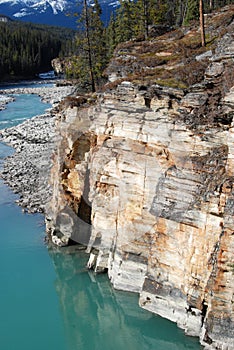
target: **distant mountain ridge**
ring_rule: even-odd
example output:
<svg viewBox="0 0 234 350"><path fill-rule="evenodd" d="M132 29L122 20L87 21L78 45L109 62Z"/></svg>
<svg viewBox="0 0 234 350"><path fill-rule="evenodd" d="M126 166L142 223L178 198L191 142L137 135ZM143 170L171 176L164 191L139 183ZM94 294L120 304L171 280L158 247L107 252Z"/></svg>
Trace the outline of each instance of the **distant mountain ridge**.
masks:
<svg viewBox="0 0 234 350"><path fill-rule="evenodd" d="M76 22L77 18L72 15L79 10L79 5L77 4L77 0L43 0L39 1L35 0L0 0L0 13L11 18L11 19L15 19L37 23L55 25L68 27L72 28L76 28ZM108 0L99 0L100 4L103 10L103 21L107 23L112 8L118 4L118 0L114 1Z"/></svg>

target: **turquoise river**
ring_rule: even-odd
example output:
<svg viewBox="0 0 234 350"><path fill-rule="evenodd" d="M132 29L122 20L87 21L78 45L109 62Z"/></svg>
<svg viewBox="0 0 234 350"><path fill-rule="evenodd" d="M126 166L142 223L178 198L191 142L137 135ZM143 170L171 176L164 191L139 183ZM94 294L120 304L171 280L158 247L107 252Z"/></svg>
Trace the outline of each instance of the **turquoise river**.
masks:
<svg viewBox="0 0 234 350"><path fill-rule="evenodd" d="M116 291L112 287L106 275L96 275L86 270L87 254L74 246L70 248L49 248L44 244L45 232L43 216L39 215L25 214L15 203L17 196L0 180L0 333L0 350L145 350L197 350L202 348L199 344L198 339L186 336L177 326L169 321L145 311L138 306L138 296L132 293ZM15 102L10 103L5 111L0 111L0 128L11 126L42 112L50 106L41 103L39 97L32 95L17 95ZM0 144L0 167L2 168L4 158L14 151L4 144Z"/></svg>

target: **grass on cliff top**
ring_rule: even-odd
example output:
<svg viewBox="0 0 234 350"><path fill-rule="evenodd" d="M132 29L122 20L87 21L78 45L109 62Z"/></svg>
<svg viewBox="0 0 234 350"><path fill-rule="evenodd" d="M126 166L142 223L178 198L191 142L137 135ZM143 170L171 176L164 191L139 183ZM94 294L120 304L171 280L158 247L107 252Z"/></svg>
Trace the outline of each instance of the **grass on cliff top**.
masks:
<svg viewBox="0 0 234 350"><path fill-rule="evenodd" d="M227 31L227 27L232 21L234 14L234 6L225 7L220 13L215 13L205 16L206 47L201 47L201 39L199 26L198 22L190 27L185 27L176 29L161 36L140 42L135 40L120 44L116 50L113 60L113 70L124 69L127 74L127 79L136 83L143 82L147 84L155 83L166 86L184 89L203 80L205 70L210 62L205 58L198 61L196 57L209 50L214 51L218 41Z"/></svg>
<svg viewBox="0 0 234 350"><path fill-rule="evenodd" d="M200 55L209 49L208 47L205 48L201 47L200 34L196 32L190 32L189 34L178 39L172 40L173 36L171 32L169 36L169 42L166 35L143 46L136 50L134 46L130 46L131 52L135 57L135 62L134 67L137 67L137 61L140 69L134 71L133 74L130 74L129 79L131 76L133 81L139 80L140 78L149 83L156 81L161 85L165 85L171 87L186 88L193 84L197 83L203 79L205 70L208 64L208 60L196 60L196 56ZM132 62L127 62L130 67ZM177 31L175 31L175 37L177 37ZM206 41L209 42L208 36Z"/></svg>

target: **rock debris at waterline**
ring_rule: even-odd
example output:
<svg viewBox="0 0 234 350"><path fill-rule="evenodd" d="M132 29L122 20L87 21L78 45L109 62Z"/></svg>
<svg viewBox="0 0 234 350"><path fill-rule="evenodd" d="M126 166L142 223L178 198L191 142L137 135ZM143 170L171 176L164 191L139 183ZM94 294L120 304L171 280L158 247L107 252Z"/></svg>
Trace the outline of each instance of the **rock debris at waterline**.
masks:
<svg viewBox="0 0 234 350"><path fill-rule="evenodd" d="M150 74L150 83L144 79L140 81L142 62L137 66L136 62L148 46L150 51L159 52L160 42L171 46L171 36L143 43L136 42L118 47L106 72L111 79L127 77L114 88L105 91L96 105L79 107L69 106L60 111L61 116L57 126L60 142L57 146L52 170L53 196L46 214L48 221L47 228L62 241L86 242L90 253L89 265L96 271L107 271L114 288L140 293L140 305L146 309L176 322L187 334L200 337L201 343L210 349L234 350L234 307L233 298L234 282L232 265L234 257L234 184L234 123L233 119L234 97L233 90L234 24L232 16L227 35L223 31L212 56L207 60L202 81L185 90L152 83L153 79ZM134 73L140 80L128 81L132 58ZM129 54L126 66L122 53L123 48ZM191 71L195 75L196 65L191 65ZM190 32L184 36L191 39ZM180 47L185 44L181 38ZM172 68L169 62L167 69Z"/></svg>
<svg viewBox="0 0 234 350"><path fill-rule="evenodd" d="M49 176L52 150L54 149L55 132L54 127L56 116L54 109L50 109L44 114L27 120L23 123L14 127L0 130L0 140L14 148L15 150L14 154L5 159L3 169L0 174L1 178L12 188L14 192L19 194L19 198L16 202L28 212L44 212L46 204L48 203L51 193L49 182ZM39 87L35 88L20 88L8 90L4 90L4 93L17 94L36 94L40 96L43 101L51 103L54 107L66 96L72 93L74 87Z"/></svg>
<svg viewBox="0 0 234 350"><path fill-rule="evenodd" d="M41 97L41 100L44 102L51 103L53 106L60 102L63 98L69 95L75 90L74 86L56 86L48 87L50 86L41 87L35 86L37 87L30 87L26 88L22 87L9 89L5 89L0 90L0 101L1 103L1 98L5 98L8 99L13 97L10 95L19 94L35 94Z"/></svg>
<svg viewBox="0 0 234 350"><path fill-rule="evenodd" d="M1 176L4 180L14 191L20 195L19 204L30 212L44 211L45 204L48 202L50 195L50 187L48 183L48 177L50 169L50 159L53 148L54 130L54 117L49 113L28 120L17 126L0 131L2 141L13 147L15 151L13 155L8 157L5 161L3 171L1 172Z"/></svg>
<svg viewBox="0 0 234 350"><path fill-rule="evenodd" d="M0 111L6 109L7 105L9 102L13 102L14 100L15 99L11 96L8 96L0 95Z"/></svg>
<svg viewBox="0 0 234 350"><path fill-rule="evenodd" d="M233 71L234 43L233 28L233 14L225 31L220 32L218 44L211 57L206 61L202 81L185 90L154 84L146 85L145 80L138 82L125 81L104 93L95 105L82 108L67 104L60 112L60 119L57 125L57 131L60 135L54 156L52 173L53 195L46 213L49 223L49 229L61 240L86 241L91 254L89 263L97 271L107 271L114 288L140 293L140 306L176 322L187 334L199 336L202 344L211 349L233 350L234 326L233 290L234 284L232 267L234 246L234 188L233 184L234 170L233 76L229 73ZM128 65L116 51L112 63L106 71L110 78L128 78L132 57L134 73L142 73L142 65L137 66L136 60L142 52L146 53L146 45L155 46L155 52L159 51L160 40L144 42L144 47L138 42L132 42L128 49ZM171 45L171 36L162 38L162 42ZM183 35L191 40L191 30ZM86 232L79 230L81 220ZM190 65L194 76L196 65ZM228 22L226 13L221 23ZM211 35L217 37L217 28ZM180 47L185 45L181 40Z"/></svg>

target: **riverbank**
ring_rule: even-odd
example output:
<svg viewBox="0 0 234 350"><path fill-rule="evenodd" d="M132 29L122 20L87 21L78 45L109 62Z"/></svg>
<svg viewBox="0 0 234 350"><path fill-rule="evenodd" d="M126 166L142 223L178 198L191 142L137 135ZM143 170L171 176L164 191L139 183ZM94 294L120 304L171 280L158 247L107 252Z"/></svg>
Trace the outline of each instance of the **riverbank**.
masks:
<svg viewBox="0 0 234 350"><path fill-rule="evenodd" d="M13 99L12 95L17 94L35 94L41 97L41 100L44 102L51 103L53 106L60 102L64 97L70 94L74 91L74 86L45 86L47 85L41 86L35 83L35 87L14 87L0 90L0 99L2 99L4 104L4 97L7 101L7 99Z"/></svg>
<svg viewBox="0 0 234 350"><path fill-rule="evenodd" d="M74 87L70 86L62 87L52 87L18 88L1 90L1 95L7 98L14 98L10 95L17 94L38 94L43 102L51 103L52 107L46 111L43 115L36 116L27 120L23 123L14 127L0 130L0 141L16 149L13 155L5 159L4 166L0 176L6 184L10 186L15 193L19 194L18 204L27 212L44 212L45 206L48 202L51 194L50 187L48 183L48 179L50 171L50 159L54 146L55 137L54 126L56 118L56 106L64 97L70 94L74 91Z"/></svg>
<svg viewBox="0 0 234 350"><path fill-rule="evenodd" d="M9 102L13 102L14 100L15 99L11 96L4 96L0 95L0 111L5 109L7 105Z"/></svg>

